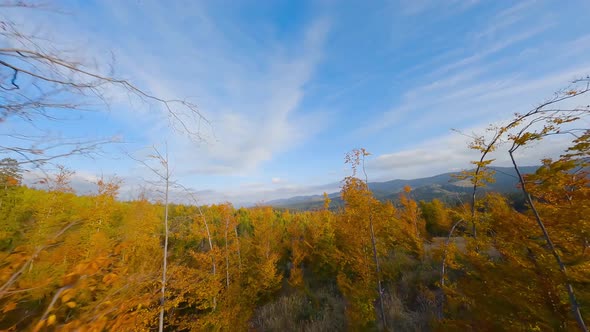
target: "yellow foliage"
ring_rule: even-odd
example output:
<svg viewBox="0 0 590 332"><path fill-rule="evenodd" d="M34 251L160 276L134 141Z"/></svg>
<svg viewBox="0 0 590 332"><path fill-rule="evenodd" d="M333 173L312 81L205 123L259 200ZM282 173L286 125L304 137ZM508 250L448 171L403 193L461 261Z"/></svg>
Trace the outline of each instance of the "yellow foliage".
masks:
<svg viewBox="0 0 590 332"><path fill-rule="evenodd" d="M6 313L13 310L17 307L17 303L15 302L10 302L5 304L2 310L3 313Z"/></svg>
<svg viewBox="0 0 590 332"><path fill-rule="evenodd" d="M561 277L530 211L518 212L501 195L489 195L476 201L478 236L476 240L465 235L471 212L469 203L450 208L440 201L416 202L411 188L406 186L394 202L381 202L374 197L364 180L353 176L345 178L341 194L344 205L339 211L330 210L330 199L325 193L323 210L297 212L261 207L235 209L230 203L200 207L179 205L170 208L171 233L164 309L166 330L248 330L261 305L292 291L310 294L305 320L322 320L312 314L321 303L314 303L313 294L319 283L332 284L344 303L350 330L370 330L376 328L377 283L382 280L387 293L404 292L401 308L386 307L396 318L406 310L420 306L433 311L434 292L444 292L446 323L455 328L483 330L510 326L547 330L572 327ZM24 220L11 250L1 253L0 280L6 282L24 265L23 272L2 296L6 323L23 308L31 308L30 323L20 323L25 331L59 327L65 331L112 331L155 330L161 305L159 280L162 275L162 208L145 200L122 202L115 199L118 186L101 180L96 196L79 197L69 193L65 174L54 190L45 192L22 188L23 206L16 219ZM555 160L545 160L537 173L527 177L526 182L549 232L568 266L569 277L578 286L590 283L590 220L590 186L586 172L590 135L577 139L565 156ZM493 181L490 159L483 158L472 164L479 169L460 175L478 187ZM358 149L346 157L355 172L361 168L366 151ZM458 220L467 220L456 228L449 245L435 245L434 237L443 238ZM541 138L541 131L512 137L519 143ZM586 307L590 302L590 291L577 286L580 302ZM472 147L482 151L493 150L483 138L477 138ZM439 270L443 256L446 264L443 288ZM63 288L58 303L49 308L52 297ZM564 118L553 121L555 127L570 120ZM79 222L62 233L61 229L73 221ZM53 313L41 322L44 312ZM548 125L542 130L556 130Z"/></svg>
<svg viewBox="0 0 590 332"><path fill-rule="evenodd" d="M72 299L75 292L75 290L70 288L63 291L61 295L61 301L63 302L67 302L71 299Z"/></svg>
<svg viewBox="0 0 590 332"><path fill-rule="evenodd" d="M40 331L42 328L46 326L46 322L47 321L43 320L37 323L33 329L34 332Z"/></svg>
<svg viewBox="0 0 590 332"><path fill-rule="evenodd" d="M118 278L118 276L117 275L113 273L108 273L110 274L105 275L102 280L106 285L109 285L116 281Z"/></svg>

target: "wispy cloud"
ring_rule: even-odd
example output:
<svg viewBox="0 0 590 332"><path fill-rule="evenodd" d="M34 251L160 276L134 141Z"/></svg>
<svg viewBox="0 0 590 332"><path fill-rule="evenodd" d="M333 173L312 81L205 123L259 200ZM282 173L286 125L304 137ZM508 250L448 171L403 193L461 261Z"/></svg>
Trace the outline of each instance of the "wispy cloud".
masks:
<svg viewBox="0 0 590 332"><path fill-rule="evenodd" d="M375 116L356 134L361 138L381 133L381 139L388 137L387 133L402 133L407 136L401 143L392 138L394 149L391 153L382 153L369 162L369 169L382 179L419 177L469 167L469 161L478 157L467 149L468 139L458 134L432 134L455 128L469 132L484 132L487 124L507 120L516 112L525 112L552 96L554 92L566 86L571 80L590 74L590 62L582 55L588 48L587 37L575 34L568 38L552 36L552 30L559 22L532 10L537 1L525 1L501 10L482 25L468 34L460 56L444 63L428 65L430 72L416 80L404 90L391 109ZM537 164L541 158L549 156L554 157L563 149L565 142L562 137L551 144L546 144L540 149L524 149L521 156L524 163ZM499 164L507 162L506 156L498 155ZM586 103L590 101L586 98L577 102ZM564 57L564 52L568 54L568 62ZM413 139L420 140L412 144Z"/></svg>
<svg viewBox="0 0 590 332"><path fill-rule="evenodd" d="M403 0L399 2L403 15L417 15L436 10L448 10L454 12L454 13L462 11L472 6L476 5L480 1L476 0L452 0L448 1L424 0Z"/></svg>
<svg viewBox="0 0 590 332"><path fill-rule="evenodd" d="M466 135L454 132L423 142L412 147L391 153L382 154L369 161L367 167L373 178L377 180L387 180L395 178L407 179L425 177L443 173L472 168L471 162L479 159L481 155L475 151L469 149L468 144L473 140L467 135L478 134L486 134L486 128L482 126L465 130ZM523 147L515 153L515 157L521 166L539 165L541 160L545 158L555 158L562 154L572 141L564 135L549 138L542 142ZM498 149L487 157L494 160L494 166L512 166L507 150L508 146L500 144Z"/></svg>
<svg viewBox="0 0 590 332"><path fill-rule="evenodd" d="M167 90L188 92L187 86L197 87L206 96L202 109L212 124L214 132L209 133L207 142L196 149L192 143L173 133L169 139L173 142L173 155L181 156L177 161L187 173L218 173L238 175L255 170L262 162L270 160L274 154L287 150L293 146L304 142L321 127L320 116L316 114L313 118L315 125L311 126L304 124L312 120L309 116L296 112L305 95L304 87L313 75L315 68L321 59L323 42L330 26L327 21L319 19L306 27L298 41L286 47L297 49L295 53L270 50L264 56L262 61L252 58L252 63L244 66L235 63L227 67L212 68L204 77L217 78L227 82L220 93L208 90L206 82L178 79L168 81L162 86L160 77L152 74L146 79L154 91L165 94ZM232 52L226 49L217 51L223 54ZM240 70L234 70L235 65L240 66ZM161 131L155 131L157 136L161 135ZM191 149L194 153L184 153Z"/></svg>
<svg viewBox="0 0 590 332"><path fill-rule="evenodd" d="M501 11L492 17L484 29L473 32L473 37L474 41L482 39L492 39L498 37L498 35L504 32L512 33L514 31L505 31L514 27L514 25L522 21L527 15L526 11L538 2L537 0L518 1L513 5Z"/></svg>
<svg viewBox="0 0 590 332"><path fill-rule="evenodd" d="M41 20L40 25L74 44L81 40L93 40L93 45L85 49L90 58L101 58L105 49L112 49L116 57L118 72L154 94L166 98L187 96L200 106L200 111L212 123L211 127L203 126L200 133L208 140L203 144L196 145L181 134L170 130L163 111L156 109L145 109L146 105L117 103L117 112L110 114L145 137L144 145L168 143L178 172L190 174L213 174L242 175L256 170L261 163L272 159L274 155L303 143L322 128L322 114L311 115L299 112L299 107L305 96L305 85L313 76L316 68L322 59L324 42L330 29L329 19L315 18L301 26L296 36L290 40L267 39L262 46L239 51L234 48L259 43L256 36L243 32L240 28L214 18L205 4L192 3L189 7L148 1L140 4L113 2L99 7L117 20L107 31L118 31L116 36L78 27L73 23L50 24ZM190 27L184 31L180 30L177 22L190 19ZM141 40L146 35L152 36L149 41ZM75 17L83 21L88 17Z"/></svg>
<svg viewBox="0 0 590 332"><path fill-rule="evenodd" d="M558 45L542 45L535 49L523 48L509 56L499 58L492 55L541 33L547 27L536 27L530 30L521 32L501 41L494 41L485 49L474 54L438 67L428 76L423 77L418 86L409 89L403 94L400 102L390 110L379 115L364 127L360 132L367 134L405 124L417 127L421 125L441 125L440 118L455 120L473 115L479 117L481 122L493 120L489 115L489 110L496 109L496 115L504 113L508 117L512 113L508 108L516 109L529 106L539 102L542 96L548 96L571 80L584 75L590 71L589 63L578 57L574 63L563 64L560 55L565 50L580 55L579 48L584 46L585 38L560 41ZM530 60L531 52L544 54L545 61L533 67L543 72L530 74ZM514 66L517 64L524 64L519 68Z"/></svg>
<svg viewBox="0 0 590 332"><path fill-rule="evenodd" d="M337 191L344 151L360 144L378 155L367 164L375 180L418 177L467 167L475 156L466 148L466 137L448 132L452 127L469 132L483 130L489 122L505 121L513 112L529 110L572 79L589 73L590 36L582 29L584 1L556 12L558 4L541 0L528 0L511 3L471 1L404 0L344 7L330 2L287 9L270 3L234 2L229 6L215 2L163 2L149 0L138 2L109 1L72 4L69 15L45 17L39 14L18 16L18 21L38 29L41 36L60 41L59 47L71 50L73 55L103 63L113 59L117 76L131 79L139 86L159 96L189 98L212 124L200 128L207 141L197 144L170 128L164 110L112 92L111 113L102 113L105 125L83 120L78 131L123 133L128 153L150 145L168 146L174 178L197 192L204 202L229 201L254 203L289 196ZM125 166L72 161L82 175L115 173L117 167L132 169L122 172L125 192L133 193L151 174L126 161ZM552 144L541 149L525 149L524 162L533 164L544 154L556 154ZM370 20L359 18L359 13L369 14ZM69 130L65 125L55 130ZM110 70L107 65L97 70ZM88 178L77 182L90 183Z"/></svg>

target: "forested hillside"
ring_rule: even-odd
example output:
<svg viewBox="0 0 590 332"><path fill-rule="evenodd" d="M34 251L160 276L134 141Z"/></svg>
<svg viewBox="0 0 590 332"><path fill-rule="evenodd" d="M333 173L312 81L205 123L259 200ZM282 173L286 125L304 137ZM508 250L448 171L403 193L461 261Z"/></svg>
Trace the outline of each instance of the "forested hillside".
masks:
<svg viewBox="0 0 590 332"><path fill-rule="evenodd" d="M345 179L341 195L344 207L333 212L327 209L330 200L326 195L323 209L306 212L277 211L270 207L234 208L229 204L205 206L165 205L142 199L127 202L117 201L118 181L98 180L94 196L76 196L69 185L70 170L64 169L44 180L48 190L31 189L20 184L20 169L14 161L4 160L0 206L2 213L0 292L2 311L0 326L3 330L120 331L156 329L162 302L164 306L166 330L301 330L312 331L355 330L556 330L577 328L564 285L572 286L581 309L590 306L589 268L590 191L588 175L582 171L588 155L590 133L583 134L560 160L546 160L536 173L526 177L527 190L535 197L535 210L517 213L503 195L490 193L475 202L475 210L469 202L446 206L437 200L417 202L412 199L410 186L400 193L400 207L378 201L357 174L367 152L356 149L349 159L354 175ZM160 295L163 254L167 255L165 302ZM567 267L567 279L556 263L555 256ZM544 220L542 230L534 219L537 212ZM477 185L478 174L466 174ZM550 246L543 234L553 236ZM169 230L163 229L166 217ZM161 250L166 240L167 252Z"/></svg>
<svg viewBox="0 0 590 332"><path fill-rule="evenodd" d="M375 198L384 201L391 201L396 205L399 200L399 194L405 186L413 187L412 198L418 201L438 199L448 204L452 205L459 201L468 199L471 189L471 183L461 179L460 172L435 175L431 177L408 180L394 180L383 182L369 182L368 186ZM513 168L507 167L489 167L494 173L492 183L481 190L487 192L495 192L510 195L520 201L524 200L519 196L518 180L517 175ZM324 200L322 195L313 195L311 196L301 196L284 199L274 200L264 203L274 207L301 210L307 210L321 208ZM331 198L330 208L335 209L344 205L339 193L331 193L327 195ZM520 167L521 174L533 173L539 168L534 166Z"/></svg>

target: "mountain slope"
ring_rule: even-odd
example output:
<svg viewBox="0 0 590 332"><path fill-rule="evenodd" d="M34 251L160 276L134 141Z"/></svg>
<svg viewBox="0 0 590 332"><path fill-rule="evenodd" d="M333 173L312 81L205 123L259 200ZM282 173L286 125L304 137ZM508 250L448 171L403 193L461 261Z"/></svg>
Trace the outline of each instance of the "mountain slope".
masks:
<svg viewBox="0 0 590 332"><path fill-rule="evenodd" d="M405 185L409 185L412 189L412 197L417 200L424 200L428 201L436 198L446 201L451 201L463 196L468 195L472 189L471 183L467 180L459 180L453 176L460 174L457 172L450 172L429 177L406 180L399 179L383 182L369 182L369 188L377 199L396 201ZM496 181L480 189L483 191L493 191L506 194L513 193L518 191L516 174L513 168L509 167L491 167L496 172L494 177ZM302 210L315 209L323 206L323 195L300 196L270 201L266 204L279 208L284 208ZM338 192L329 194L332 201L331 207L337 207L343 205ZM538 166L526 166L521 168L521 173L526 174L534 173L537 170Z"/></svg>

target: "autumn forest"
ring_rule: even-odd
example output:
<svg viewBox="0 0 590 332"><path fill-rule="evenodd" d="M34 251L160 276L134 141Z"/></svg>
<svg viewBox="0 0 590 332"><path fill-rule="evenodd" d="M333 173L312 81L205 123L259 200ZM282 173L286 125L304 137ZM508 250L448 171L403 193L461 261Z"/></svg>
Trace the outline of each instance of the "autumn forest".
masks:
<svg viewBox="0 0 590 332"><path fill-rule="evenodd" d="M4 135L0 147L0 331L588 331L590 315L590 107L584 103L590 93L590 79L579 72L581 78L563 84L553 96L538 95L538 104L476 134L467 134L470 144L464 148L478 156L454 177L467 184L468 193L444 200L417 200L408 185L391 200L378 200L368 186L372 171L365 166L373 156L367 149L351 147L341 160L349 175L340 181L341 206L334 206L325 192L323 207L304 210L259 205L237 207L230 203L200 204L197 192L183 185L169 170L174 167L165 144L150 146L147 157L123 156L142 166L156 179L128 198L120 197L124 178L101 176L93 184L92 194L77 192L72 182L77 170L64 166L71 157L101 157L94 153L115 140L47 140L43 137ZM111 72L76 61L56 45L24 33L17 23L6 19L0 20L0 126L19 120L34 125L46 121L59 127L61 111L84 114L88 99L99 113L114 105L129 102L159 110L170 129L194 142L207 144L201 126L216 127L196 105L183 99L166 99ZM537 160L536 172L524 175L519 153L526 149L545 149L557 136L568 144L556 157ZM485 189L494 182L494 166L500 155L515 170L516 197ZM18 2L5 5L33 11L46 9ZM26 178L31 172L39 175L34 184Z"/></svg>
<svg viewBox="0 0 590 332"><path fill-rule="evenodd" d="M570 330L583 325L583 308L589 304L589 180L586 173L590 133L585 132L572 141L572 145L559 160L544 160L536 174L522 178L521 186L529 204L525 212L517 212L506 198L498 194L477 195L476 189L494 178L486 169L491 160L474 161L476 169L463 174L472 182L476 199L445 207L439 200L415 202L409 187L400 193L399 202L381 202L373 198L361 175L364 159L369 154L363 149L355 150L345 158L352 168L352 175L344 180L341 195L346 207L332 212L326 195L325 209L303 212L284 211L262 206L236 209L230 204L198 206L151 202L146 198L123 202L117 200L118 181L97 181L95 196L76 196L69 185L69 169L47 177L48 191L21 186L19 165L15 160L4 159L2 173L1 293L3 329L121 331L155 329L162 311L166 330L299 330L312 331L392 329L399 330L506 330ZM547 114L539 110L530 115L518 115L522 122L540 116L547 122L539 131L524 131L508 138L516 148L559 131L561 124L578 119L569 112ZM494 147L478 138L471 147L486 152ZM161 279L163 257L166 261L165 285ZM505 127L496 130L500 134L510 129Z"/></svg>

